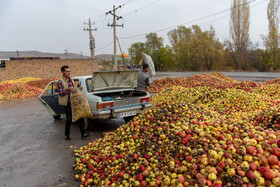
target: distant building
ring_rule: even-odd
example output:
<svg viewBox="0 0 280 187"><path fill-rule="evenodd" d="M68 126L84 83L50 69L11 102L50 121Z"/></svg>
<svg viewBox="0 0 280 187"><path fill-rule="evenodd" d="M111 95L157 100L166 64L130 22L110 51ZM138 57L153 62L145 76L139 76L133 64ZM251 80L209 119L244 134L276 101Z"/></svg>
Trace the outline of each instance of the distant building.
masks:
<svg viewBox="0 0 280 187"><path fill-rule="evenodd" d="M9 61L10 59L11 61L16 60L34 60L37 59L35 60L41 59L39 60L44 59L60 59L60 57L34 57L28 56L30 57L10 57Z"/></svg>

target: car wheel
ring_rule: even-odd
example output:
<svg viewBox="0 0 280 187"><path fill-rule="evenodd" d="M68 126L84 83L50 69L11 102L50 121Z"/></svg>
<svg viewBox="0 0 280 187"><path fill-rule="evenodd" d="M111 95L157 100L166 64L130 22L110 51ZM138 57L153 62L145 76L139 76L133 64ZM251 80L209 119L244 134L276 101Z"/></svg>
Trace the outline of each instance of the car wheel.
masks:
<svg viewBox="0 0 280 187"><path fill-rule="evenodd" d="M59 120L61 117L61 115L56 115L58 116L54 116L52 117L56 120Z"/></svg>
<svg viewBox="0 0 280 187"><path fill-rule="evenodd" d="M126 123L127 123L132 120L135 116L128 116L130 117L125 117L123 118Z"/></svg>

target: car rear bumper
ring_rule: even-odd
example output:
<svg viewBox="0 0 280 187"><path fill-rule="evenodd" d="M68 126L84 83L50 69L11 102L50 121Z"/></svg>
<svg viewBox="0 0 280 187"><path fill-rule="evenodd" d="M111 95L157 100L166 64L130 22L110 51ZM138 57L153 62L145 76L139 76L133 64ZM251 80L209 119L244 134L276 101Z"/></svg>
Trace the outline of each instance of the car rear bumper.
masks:
<svg viewBox="0 0 280 187"><path fill-rule="evenodd" d="M151 103L147 103L143 104L134 106L130 106L126 107L116 108L108 109L104 110L92 111L94 118L105 118L114 117L118 117L118 114L124 112L133 111L137 111L135 112L140 113L147 108L149 108L153 106Z"/></svg>

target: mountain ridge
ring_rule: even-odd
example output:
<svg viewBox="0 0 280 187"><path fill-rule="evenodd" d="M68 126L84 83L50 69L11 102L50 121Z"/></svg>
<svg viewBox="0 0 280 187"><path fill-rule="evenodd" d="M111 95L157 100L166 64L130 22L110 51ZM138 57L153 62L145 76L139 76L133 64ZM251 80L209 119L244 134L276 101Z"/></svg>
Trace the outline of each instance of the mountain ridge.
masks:
<svg viewBox="0 0 280 187"><path fill-rule="evenodd" d="M86 59L91 57L89 56L83 55L75 53L67 53L67 56L66 53L59 53L43 52L35 50L27 50L25 51L0 51L0 59L10 59L10 57L31 57L29 56L38 57L60 57L60 59ZM105 59L106 60L112 60L113 54L100 54L95 56L95 58L99 60ZM119 59L120 56L121 55L117 55Z"/></svg>

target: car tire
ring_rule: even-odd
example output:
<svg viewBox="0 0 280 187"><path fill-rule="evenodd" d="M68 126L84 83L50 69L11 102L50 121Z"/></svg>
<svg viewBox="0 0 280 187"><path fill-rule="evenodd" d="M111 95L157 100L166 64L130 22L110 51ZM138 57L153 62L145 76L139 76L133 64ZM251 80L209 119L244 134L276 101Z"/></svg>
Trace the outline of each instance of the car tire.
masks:
<svg viewBox="0 0 280 187"><path fill-rule="evenodd" d="M58 116L54 116L52 117L56 120L59 120L61 117L61 115L56 115Z"/></svg>
<svg viewBox="0 0 280 187"><path fill-rule="evenodd" d="M123 118L126 123L127 123L132 120L135 116L128 116L130 117L125 117Z"/></svg>

